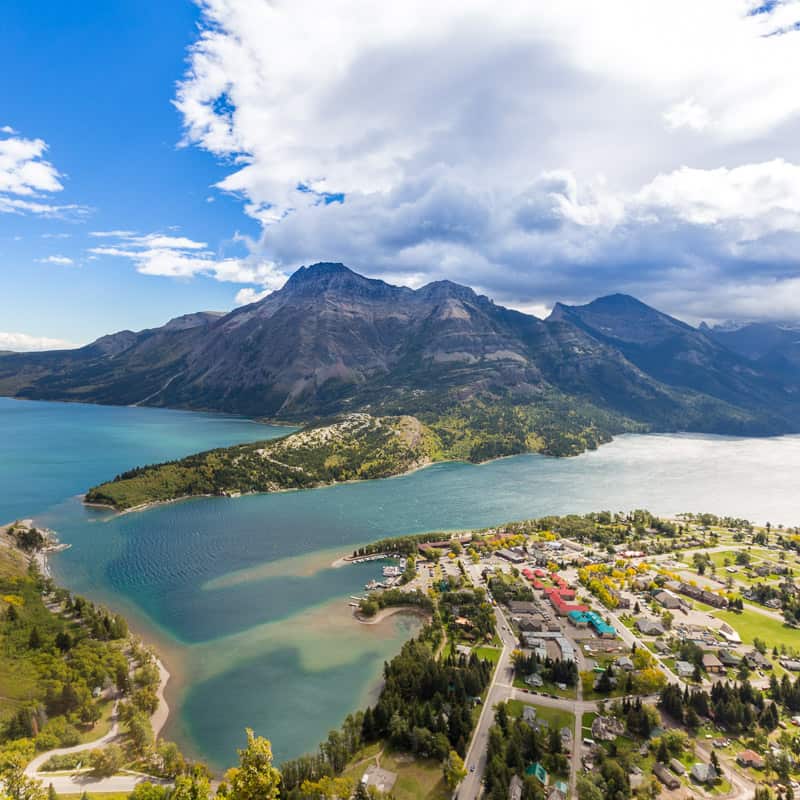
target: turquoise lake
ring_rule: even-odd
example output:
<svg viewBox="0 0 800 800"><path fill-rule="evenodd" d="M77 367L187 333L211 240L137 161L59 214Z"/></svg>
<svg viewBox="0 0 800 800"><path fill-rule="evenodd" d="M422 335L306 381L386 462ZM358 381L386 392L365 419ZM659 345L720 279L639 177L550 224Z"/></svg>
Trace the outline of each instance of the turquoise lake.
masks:
<svg viewBox="0 0 800 800"><path fill-rule="evenodd" d="M525 455L481 465L441 464L399 478L306 491L245 497L195 499L122 516L83 507L76 496L89 486L124 469L220 445L285 434L286 430L226 416L151 409L22 402L0 399L0 521L29 516L54 529L73 547L50 560L57 579L74 590L102 600L130 615L137 628L159 645L175 678L169 696L173 712L166 734L221 769L232 762L246 725L272 740L278 760L312 749L347 713L366 702L377 685L382 665L419 625L402 615L370 627L354 623L346 600L379 572L375 564L331 569L331 561L357 544L384 536L427 530L478 527L542 514L647 508L665 514L691 510L730 514L764 522L795 524L799 516L794 499L800 467L800 436L754 439L684 435L623 436L598 450L569 460Z"/></svg>

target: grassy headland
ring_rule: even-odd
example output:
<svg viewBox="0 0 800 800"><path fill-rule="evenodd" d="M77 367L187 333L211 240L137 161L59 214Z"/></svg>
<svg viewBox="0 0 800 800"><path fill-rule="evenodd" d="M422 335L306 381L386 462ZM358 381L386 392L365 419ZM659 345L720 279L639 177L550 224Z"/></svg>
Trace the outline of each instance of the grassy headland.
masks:
<svg viewBox="0 0 800 800"><path fill-rule="evenodd" d="M475 463L531 451L557 456L575 455L609 441L615 433L644 429L632 422L589 405L564 408L557 400L534 405L493 404L475 400L457 406L421 409L419 415L377 416L356 413L273 440L211 450L171 462L135 468L87 491L86 502L124 510L189 496L237 494L310 488L341 482L389 477L442 460L467 460Z"/></svg>

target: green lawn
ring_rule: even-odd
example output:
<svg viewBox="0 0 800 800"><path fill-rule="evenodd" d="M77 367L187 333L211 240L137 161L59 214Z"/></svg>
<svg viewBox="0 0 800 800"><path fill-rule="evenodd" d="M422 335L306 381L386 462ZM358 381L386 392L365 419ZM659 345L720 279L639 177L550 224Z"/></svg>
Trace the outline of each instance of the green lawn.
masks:
<svg viewBox="0 0 800 800"><path fill-rule="evenodd" d="M741 614L725 610L714 611L714 616L726 621L737 631L745 643L752 644L755 637L766 642L770 649L774 646L784 644L796 647L800 638L800 631L785 625L781 621L757 612L745 609Z"/></svg>
<svg viewBox="0 0 800 800"><path fill-rule="evenodd" d="M530 687L520 678L515 678L513 683L514 688L525 690L539 694L550 694L569 699L577 699L577 687L568 687L563 690L553 684L545 681L541 687L534 688Z"/></svg>
<svg viewBox="0 0 800 800"><path fill-rule="evenodd" d="M447 788L444 782L441 764L433 760L415 760L403 754L390 754L384 753L380 761L380 767L397 773L398 777L391 794L398 800L448 800L452 794Z"/></svg>
<svg viewBox="0 0 800 800"><path fill-rule="evenodd" d="M473 651L479 658L490 661L494 664L498 662L502 651L494 647L484 646L480 646L473 649Z"/></svg>
<svg viewBox="0 0 800 800"><path fill-rule="evenodd" d="M574 729L574 715L570 712L560 709L551 708L538 705L534 702L530 702L518 700L511 700L507 702L507 707L510 715L516 717L522 716L523 709L526 705L534 707L537 712L537 718L546 721L550 726L559 729L563 727L569 727L571 731Z"/></svg>
<svg viewBox="0 0 800 800"><path fill-rule="evenodd" d="M582 716L582 733L584 737L591 737L591 727L593 720L599 715L595 712L585 712Z"/></svg>

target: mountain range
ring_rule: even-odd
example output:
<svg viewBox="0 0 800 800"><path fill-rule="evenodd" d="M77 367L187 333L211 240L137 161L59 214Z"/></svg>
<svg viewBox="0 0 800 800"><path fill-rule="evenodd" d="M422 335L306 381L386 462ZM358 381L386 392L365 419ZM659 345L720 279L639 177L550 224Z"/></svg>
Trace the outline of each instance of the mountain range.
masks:
<svg viewBox="0 0 800 800"><path fill-rule="evenodd" d="M557 304L546 320L505 308L461 285L441 280L415 290L364 277L337 263L321 263L298 269L278 292L226 314L203 312L179 317L158 328L113 333L77 350L0 354L0 394L24 398L214 410L288 421L320 419L355 411L386 414L411 414L457 428L466 419L479 426L488 409L512 409L535 436L544 424L537 410L549 408L548 425L567 424L571 415L610 434L624 430L679 430L760 435L800 430L800 333L752 326L736 331L695 328L626 295L610 295L581 306ZM506 415L493 413L483 427L510 426Z"/></svg>

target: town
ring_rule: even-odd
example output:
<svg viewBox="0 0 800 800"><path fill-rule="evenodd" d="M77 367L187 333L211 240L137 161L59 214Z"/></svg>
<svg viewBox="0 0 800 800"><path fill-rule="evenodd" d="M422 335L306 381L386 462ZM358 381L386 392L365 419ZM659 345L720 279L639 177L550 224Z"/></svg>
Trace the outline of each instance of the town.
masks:
<svg viewBox="0 0 800 800"><path fill-rule="evenodd" d="M444 622L450 648L466 660L475 655L494 664L493 680L484 694L470 743L463 754L464 774L454 796L593 800L613 791L619 797L716 797L793 796L800 788L800 631L796 628L799 591L794 579L800 545L798 531L706 516L659 520L643 511L628 515L601 514L523 522L465 534L400 539L397 566L384 571L384 587L360 601L362 614L400 605L412 594L431 597ZM398 775L380 771L381 790L390 791ZM491 607L491 628L475 615L482 602ZM376 552L354 554L353 559L393 554L383 541ZM525 728L538 733L537 746L531 748ZM369 771L363 776L368 785L379 786Z"/></svg>

